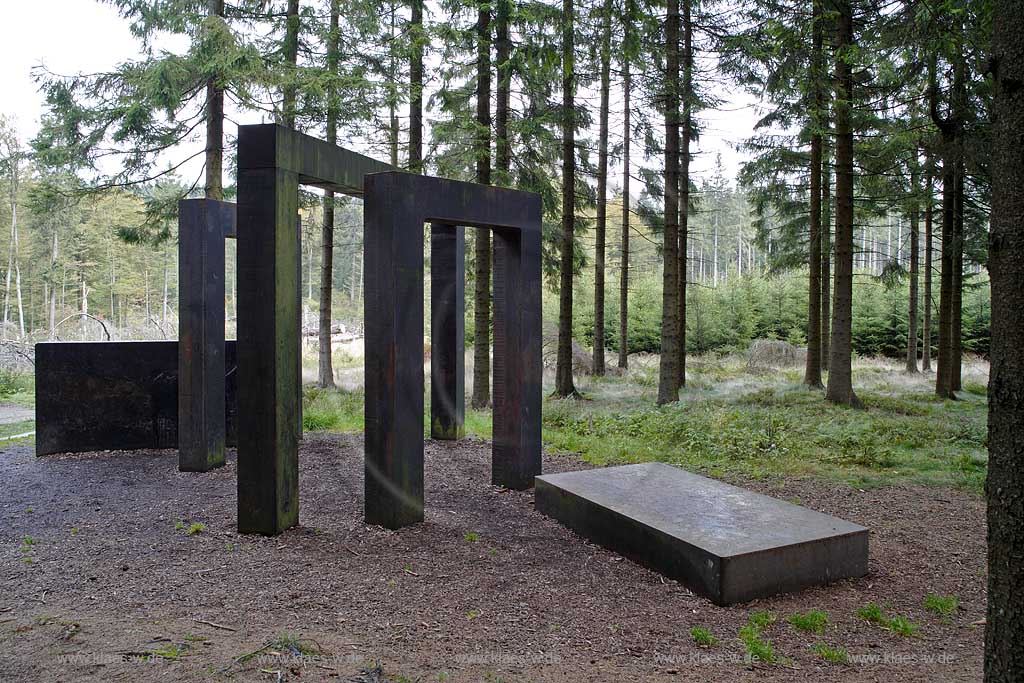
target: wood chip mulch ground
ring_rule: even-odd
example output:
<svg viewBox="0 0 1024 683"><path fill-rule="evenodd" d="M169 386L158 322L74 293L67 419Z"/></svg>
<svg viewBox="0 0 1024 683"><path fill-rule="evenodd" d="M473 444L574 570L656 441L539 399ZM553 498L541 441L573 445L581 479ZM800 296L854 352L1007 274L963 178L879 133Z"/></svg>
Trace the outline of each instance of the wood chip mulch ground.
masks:
<svg viewBox="0 0 1024 683"><path fill-rule="evenodd" d="M301 448L301 526L273 539L236 534L234 453L225 468L207 474L179 473L174 451L82 454L36 458L30 445L0 450L0 681L541 681L956 681L981 679L985 600L984 502L975 494L943 488L893 487L862 490L819 480L733 482L871 527L870 573L862 579L722 609L677 584L584 540L533 510L533 492L509 492L489 486L490 444L478 441L426 442L426 523L393 532L362 523L362 438L354 435L308 435ZM779 662L748 662L737 634L754 611L769 610L779 618L763 631ZM903 615L919 627L917 636L904 637L857 616L869 601L880 604L888 616ZM798 632L785 618L812 609L827 610L831 623L821 635ZM927 611L922 604L928 593L957 596L960 608L946 618ZM546 455L546 472L587 467L575 456ZM846 650L849 664L829 664L813 649L819 643ZM699 647L689 633L697 625L718 638L715 646Z"/></svg>

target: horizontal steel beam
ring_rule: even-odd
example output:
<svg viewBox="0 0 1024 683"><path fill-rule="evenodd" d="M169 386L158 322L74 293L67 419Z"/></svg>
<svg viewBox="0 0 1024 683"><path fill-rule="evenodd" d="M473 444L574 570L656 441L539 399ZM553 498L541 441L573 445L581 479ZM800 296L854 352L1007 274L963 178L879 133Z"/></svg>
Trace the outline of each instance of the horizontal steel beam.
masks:
<svg viewBox="0 0 1024 683"><path fill-rule="evenodd" d="M394 170L391 165L276 124L240 125L238 139L238 167L249 169L276 169L296 174L299 184L319 187L352 196L361 196L363 192L363 178L366 174Z"/></svg>

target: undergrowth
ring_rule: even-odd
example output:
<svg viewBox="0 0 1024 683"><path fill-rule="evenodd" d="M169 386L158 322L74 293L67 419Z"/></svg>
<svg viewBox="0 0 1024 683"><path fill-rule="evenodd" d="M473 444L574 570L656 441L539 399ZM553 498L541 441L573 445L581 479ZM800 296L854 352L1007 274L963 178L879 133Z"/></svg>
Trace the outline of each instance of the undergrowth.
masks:
<svg viewBox="0 0 1024 683"><path fill-rule="evenodd" d="M896 369L860 361L855 366L855 385L866 410L857 410L825 403L821 391L810 391L784 373L752 375L734 360L693 360L691 375L678 403L656 407L656 366L647 363L631 369L622 376L580 379L579 386L587 400L543 400L543 439L548 450L578 453L590 462L601 466L660 460L714 477L735 476L763 479L778 476L815 476L837 479L862 488L897 483L953 485L981 494L987 468L986 437L986 406L983 398L966 390L956 402L936 399L927 378L909 378ZM363 391L306 389L303 422L306 430L357 431L363 430ZM466 436L491 439L491 412L466 409ZM424 435L429 436L429 404L425 401Z"/></svg>

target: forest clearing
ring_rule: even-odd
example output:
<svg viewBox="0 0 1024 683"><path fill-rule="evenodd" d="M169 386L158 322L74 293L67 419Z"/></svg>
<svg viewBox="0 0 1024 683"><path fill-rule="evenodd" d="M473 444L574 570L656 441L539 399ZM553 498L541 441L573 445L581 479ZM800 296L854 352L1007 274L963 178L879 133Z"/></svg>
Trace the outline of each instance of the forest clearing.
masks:
<svg viewBox="0 0 1024 683"><path fill-rule="evenodd" d="M397 532L363 526L361 515L362 391L307 389L304 410L302 526L275 540L239 535L232 524L234 456L211 478L175 471L173 451L52 455L40 465L23 439L6 446L0 459L5 491L2 523L22 540L2 547L18 607L4 613L3 661L18 678L108 680L134 675L143 660L164 680L267 680L266 670L325 680L462 681L563 681L585 666L592 681L726 679L855 681L895 675L899 681L975 680L981 673L985 581L983 501L986 363L965 363L965 392L955 404L936 400L925 377L908 377L895 361L857 360L853 377L868 410L829 406L800 384L800 368L750 370L739 354L695 358L680 404L653 408L657 358L636 356L623 377L579 378L585 400L544 402L545 471L559 471L658 459L863 524L872 530L870 572L860 579L724 609L711 606L685 588L593 544L577 552L572 534L533 510L531 493L507 492L487 484L489 412L469 410L466 442L426 442L428 515L424 524ZM106 661L62 657L83 651L108 653ZM46 651L47 660L28 666L24 654ZM52 467L60 472L61 486L46 485Z"/></svg>
<svg viewBox="0 0 1024 683"><path fill-rule="evenodd" d="M0 536L0 681L491 683L773 681L1022 683L1024 674L1024 0L137 0L8 2L9 35L0 44Z"/></svg>

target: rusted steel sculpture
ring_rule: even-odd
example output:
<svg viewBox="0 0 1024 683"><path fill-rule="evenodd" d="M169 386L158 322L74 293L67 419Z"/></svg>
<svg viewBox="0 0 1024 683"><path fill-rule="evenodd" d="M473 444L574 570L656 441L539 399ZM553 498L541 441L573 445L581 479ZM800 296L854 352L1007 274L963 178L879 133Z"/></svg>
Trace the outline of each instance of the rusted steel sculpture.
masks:
<svg viewBox="0 0 1024 683"><path fill-rule="evenodd" d="M37 345L37 454L119 449L178 448L181 471L207 471L224 464L224 448L237 444L236 346L224 338L224 240L235 236L235 204L203 199L179 202L179 340L118 342L50 342Z"/></svg>
<svg viewBox="0 0 1024 683"><path fill-rule="evenodd" d="M183 471L207 471L224 464L226 438L225 393L225 238L234 238L236 234L236 213L234 204L215 200L195 199L179 201L179 332L178 355L178 433L179 469Z"/></svg>
<svg viewBox="0 0 1024 683"><path fill-rule="evenodd" d="M431 433L439 438L456 438L462 433L464 408L463 334L464 316L462 269L464 245L461 226L492 229L495 237L494 290L494 369L492 483L514 489L527 489L541 470L541 200L537 194L395 172L370 174L365 178L364 221L366 389L365 402L365 521L394 529L423 520L423 318L424 224L431 223L432 295L431 353L432 360Z"/></svg>
<svg viewBox="0 0 1024 683"><path fill-rule="evenodd" d="M364 175L389 169L388 165L275 124L238 127L238 193L237 216L239 405L238 488L238 526L240 533L276 534L298 523L298 444L301 432L300 366L299 237L295 228L299 184L329 188L346 195L362 195Z"/></svg>
<svg viewBox="0 0 1024 683"><path fill-rule="evenodd" d="M538 195L391 171L390 166L275 124L238 127L238 204L190 199L180 203L180 341L122 346L49 344L40 352L55 379L84 368L72 385L87 389L113 376L118 389L109 393L122 409L80 440L92 448L179 447L179 468L202 472L224 464L224 445L238 428L238 527L240 532L274 535L298 523L298 442L301 436L300 277L300 231L296 230L299 184L313 185L356 197L365 194L366 404L366 519L394 529L423 519L423 226L432 224L432 367L431 432L436 439L458 439L464 432L464 226L490 228L495 234L494 295L494 408L492 483L515 489L529 488L541 470L541 207ZM238 345L224 340L224 238L237 237ZM41 453L66 448L67 421L40 410ZM226 379L225 358L237 349L237 372ZM111 353L129 355L113 375ZM128 422L137 427L129 439L117 425ZM120 400L128 386L132 400Z"/></svg>

